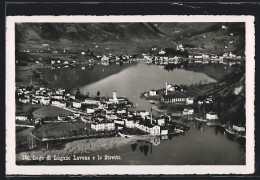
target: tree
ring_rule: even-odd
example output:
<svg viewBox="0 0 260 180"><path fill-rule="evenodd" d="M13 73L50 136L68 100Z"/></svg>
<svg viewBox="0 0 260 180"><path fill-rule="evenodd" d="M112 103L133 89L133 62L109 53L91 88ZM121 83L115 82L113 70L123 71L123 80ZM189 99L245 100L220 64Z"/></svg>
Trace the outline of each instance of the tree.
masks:
<svg viewBox="0 0 260 180"><path fill-rule="evenodd" d="M81 93L79 88L78 87L76 93L75 97L76 99L80 99L81 97Z"/></svg>
<svg viewBox="0 0 260 180"><path fill-rule="evenodd" d="M100 91L97 91L97 95L99 98L100 94Z"/></svg>

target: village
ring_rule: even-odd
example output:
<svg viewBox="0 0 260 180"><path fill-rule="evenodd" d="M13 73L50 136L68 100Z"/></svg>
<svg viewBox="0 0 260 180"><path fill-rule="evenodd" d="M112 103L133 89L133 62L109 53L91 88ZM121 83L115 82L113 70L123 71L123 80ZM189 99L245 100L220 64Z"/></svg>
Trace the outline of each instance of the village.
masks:
<svg viewBox="0 0 260 180"><path fill-rule="evenodd" d="M141 97L146 99L152 104L162 105L162 104L167 106L172 105L173 110L175 107L173 115L183 117L184 119L200 121L211 127L216 126L221 126L225 128L227 132L241 137L245 137L245 127L235 126L237 125L232 125L232 127L224 127L227 125L221 123L218 114L211 110L206 111L208 112L203 113L195 112L195 107L198 111L203 106L208 108L205 109L210 109L212 104L214 103L214 97L211 95L199 96L195 93L191 93L189 89L191 88L183 85L177 85L171 84L166 82L165 88L157 90L151 90L147 92L142 93ZM178 110L182 107L183 107L182 111ZM177 108L176 107L181 107Z"/></svg>
<svg viewBox="0 0 260 180"><path fill-rule="evenodd" d="M43 106L49 106L58 107L73 113L67 116L60 114L56 118L49 121L45 119L45 123L78 122L83 122L95 132L113 132L125 129L138 129L144 133L140 134L149 134L155 136L159 136L178 133L182 133L186 130L185 127L170 122L170 116L163 115L156 117L152 113L145 111L129 111L128 108L130 108L134 105L125 97L117 97L117 92L114 90L112 98L91 97L84 99L78 99L77 94L70 94L64 89L52 89L44 87L34 87L32 91L27 88L17 87L16 91L17 95L17 101L24 104L39 104ZM30 127L33 125L38 128L44 123L40 118L30 118L27 116L16 115L16 124ZM42 137L37 139L39 139L43 141L56 139L53 137L48 139L47 137ZM119 133L122 137L129 137L132 135ZM56 137L63 139L66 137ZM59 131L57 128L55 131Z"/></svg>
<svg viewBox="0 0 260 180"><path fill-rule="evenodd" d="M53 89L41 86L42 87L16 87L16 97L18 102L25 104L38 104L44 106L49 106L61 108L72 113L72 115L59 114L56 118L49 121L45 119L45 123L78 122L82 122L86 124L85 130L91 130L95 135L95 132L107 132L111 133L116 132L121 136L126 137L130 137L136 133L140 134L149 134L155 136L166 136L169 134L173 134L184 133L188 128L179 124L177 124L170 120L175 116L180 116L185 119L199 121L205 123L209 126L214 126L219 125L225 128L225 125L221 124L217 112L209 111L202 115L195 112L194 106L198 108L204 104L213 104L213 96L207 96L203 99L187 93L187 86L173 85L166 82L165 88L160 90L151 90L142 94L151 104L160 104L176 105L183 108L182 112L176 112L169 115L169 113L165 113L154 106L151 110L151 112L146 111L128 110L133 107L133 103L129 101L127 97L118 97L116 91L114 91L111 98L99 97L99 91L96 97L82 97L78 89L76 94L71 94L66 90L61 88L57 89ZM35 127L39 128L44 122L39 118L30 118L27 116L16 115L16 123L25 126ZM233 125L233 127L226 128L227 132L244 137L245 127L241 127ZM45 141L49 140L69 138L70 137L42 137L38 139ZM129 134L120 133L120 131L127 129L138 129L138 132L134 131ZM156 111L160 113L152 113Z"/></svg>
<svg viewBox="0 0 260 180"><path fill-rule="evenodd" d="M35 56L34 61L35 65L44 65L52 69L79 67L83 70L89 67L100 64L106 66L115 63L121 65L124 63L130 63L136 61L143 61L148 64L165 65L183 65L184 63L193 64L221 64L225 65L230 66L243 63L245 59L243 56L234 54L234 53L226 51L223 54L219 55L212 53L203 53L191 50L187 51L187 48L179 41L174 49L169 48L165 48L159 49L155 47L151 47L147 53L133 54L126 54L104 53L94 52L94 50L90 50L84 51L66 49L64 46L63 51L59 48L56 50L51 47L51 44L42 44L42 47L37 49L23 49L18 53L25 54L30 54ZM16 59L16 64L20 63L20 59ZM228 43L234 43L232 40ZM225 46L224 49L228 47L229 46Z"/></svg>

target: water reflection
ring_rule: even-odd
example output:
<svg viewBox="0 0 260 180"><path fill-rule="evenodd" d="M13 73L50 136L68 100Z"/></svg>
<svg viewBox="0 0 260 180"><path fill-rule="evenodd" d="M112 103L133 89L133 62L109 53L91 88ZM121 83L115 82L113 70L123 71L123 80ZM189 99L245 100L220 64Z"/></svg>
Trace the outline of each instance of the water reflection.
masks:
<svg viewBox="0 0 260 180"><path fill-rule="evenodd" d="M137 146L136 142L135 144L132 144L131 147L132 151L135 152Z"/></svg>
<svg viewBox="0 0 260 180"><path fill-rule="evenodd" d="M218 135L219 132L222 136L223 134L224 136L225 130L224 128L220 126L216 126L215 129L215 135Z"/></svg>

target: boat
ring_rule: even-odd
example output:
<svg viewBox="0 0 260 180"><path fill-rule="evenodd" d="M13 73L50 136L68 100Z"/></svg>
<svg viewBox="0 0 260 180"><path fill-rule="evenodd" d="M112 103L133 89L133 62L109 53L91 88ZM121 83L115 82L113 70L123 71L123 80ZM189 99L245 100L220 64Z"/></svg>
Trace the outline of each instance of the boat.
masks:
<svg viewBox="0 0 260 180"><path fill-rule="evenodd" d="M149 100L149 101L151 104L155 104L157 102L153 100Z"/></svg>
<svg viewBox="0 0 260 180"><path fill-rule="evenodd" d="M216 124L211 122L207 122L206 125L210 126L208 127L212 127L216 126Z"/></svg>
<svg viewBox="0 0 260 180"><path fill-rule="evenodd" d="M119 132L117 133L122 137L128 138L133 137L133 135L129 135L123 134Z"/></svg>
<svg viewBox="0 0 260 180"><path fill-rule="evenodd" d="M207 120L206 119L198 118L195 117L195 120L203 122L207 122Z"/></svg>
<svg viewBox="0 0 260 180"><path fill-rule="evenodd" d="M174 133L178 133L176 134L182 133L185 131L181 129L174 129Z"/></svg>
<svg viewBox="0 0 260 180"><path fill-rule="evenodd" d="M228 129L225 129L227 133L228 132L230 134L235 135L233 136L245 138L247 137L244 135L239 135L239 134Z"/></svg>
<svg viewBox="0 0 260 180"><path fill-rule="evenodd" d="M163 140L167 140L168 139L168 135L162 135L161 138Z"/></svg>

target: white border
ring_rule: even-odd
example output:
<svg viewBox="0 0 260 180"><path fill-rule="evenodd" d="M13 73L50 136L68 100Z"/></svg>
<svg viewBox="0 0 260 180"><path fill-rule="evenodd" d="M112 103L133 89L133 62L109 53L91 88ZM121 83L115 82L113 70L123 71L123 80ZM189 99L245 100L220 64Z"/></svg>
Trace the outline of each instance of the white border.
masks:
<svg viewBox="0 0 260 180"><path fill-rule="evenodd" d="M255 52L254 21L254 16L172 16L165 15L167 16L152 16L147 16L7 16L6 19L6 175L83 175L93 174L104 175L112 175L116 174L120 175L127 174L150 174L154 175L159 174L244 174L250 174L254 172L254 104L254 87L255 65L254 56ZM205 165L196 165L192 166L188 165L181 166L171 165L159 165L145 166L141 165L135 166L130 166L126 165L122 166L107 165L103 166L79 166L75 165L71 166L17 166L15 163L15 158L16 156L15 149L15 82L15 24L21 22L61 22L65 23L74 22L157 22L246 22L246 129L246 165L222 165L224 166L218 165L211 166Z"/></svg>

